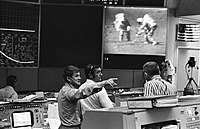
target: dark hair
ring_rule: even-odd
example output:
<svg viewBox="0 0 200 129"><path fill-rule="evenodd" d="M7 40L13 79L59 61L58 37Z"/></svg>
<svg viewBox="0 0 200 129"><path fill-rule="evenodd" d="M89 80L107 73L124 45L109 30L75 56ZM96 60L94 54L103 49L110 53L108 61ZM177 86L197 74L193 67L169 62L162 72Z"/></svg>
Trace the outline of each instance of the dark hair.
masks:
<svg viewBox="0 0 200 129"><path fill-rule="evenodd" d="M73 74L76 73L80 72L80 69L78 67L71 65L67 65L69 66L66 66L65 70L64 68L63 78L65 82L68 82L67 77L72 77Z"/></svg>
<svg viewBox="0 0 200 129"><path fill-rule="evenodd" d="M87 79L91 79L92 78L88 75L92 74L94 76L95 69L99 68L101 67L95 64L88 64L85 68L85 75Z"/></svg>
<svg viewBox="0 0 200 129"><path fill-rule="evenodd" d="M149 75L151 76L155 75L159 75L160 73L159 65L155 62L151 61L146 63L143 65L143 72L145 72Z"/></svg>
<svg viewBox="0 0 200 129"><path fill-rule="evenodd" d="M17 80L17 76L13 75L9 75L6 79L6 84L10 86L14 87L14 85Z"/></svg>

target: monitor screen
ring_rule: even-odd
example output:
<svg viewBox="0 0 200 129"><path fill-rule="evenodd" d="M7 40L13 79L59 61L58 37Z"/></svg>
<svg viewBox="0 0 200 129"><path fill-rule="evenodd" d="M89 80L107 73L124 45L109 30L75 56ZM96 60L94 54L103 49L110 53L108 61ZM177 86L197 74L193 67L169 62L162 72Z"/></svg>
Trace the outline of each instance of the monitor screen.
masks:
<svg viewBox="0 0 200 129"><path fill-rule="evenodd" d="M109 6L105 6L104 15L104 28L103 35L104 33L103 40L103 54L110 54L133 55L148 55L165 56L166 43L166 39L167 33L166 34L167 26L167 8L156 8L150 7L152 8L142 7L123 7Z"/></svg>
<svg viewBox="0 0 200 129"><path fill-rule="evenodd" d="M12 127L14 128L21 127L26 127L31 126L29 127L33 126L33 120L34 122L33 117L33 112L31 111L15 111L17 112L13 112L11 116L12 123Z"/></svg>

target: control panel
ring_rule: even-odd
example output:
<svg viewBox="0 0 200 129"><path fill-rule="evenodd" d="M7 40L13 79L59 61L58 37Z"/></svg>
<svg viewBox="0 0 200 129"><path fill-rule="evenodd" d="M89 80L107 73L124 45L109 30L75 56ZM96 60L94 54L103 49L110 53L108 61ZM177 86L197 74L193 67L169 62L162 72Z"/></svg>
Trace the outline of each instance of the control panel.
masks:
<svg viewBox="0 0 200 129"><path fill-rule="evenodd" d="M181 116L180 120L181 119L184 119L181 121L185 121L185 125L183 125L187 128L185 129L200 129L200 106L191 106L189 107L185 107L184 110L182 110L180 114Z"/></svg>
<svg viewBox="0 0 200 129"><path fill-rule="evenodd" d="M44 103L37 103L33 102L35 103L12 103L1 105L0 106L0 120L4 121L5 120L9 121L12 124L13 121L10 119L12 119L11 117L13 113L18 112L16 113L23 112L27 112L25 111L31 112L32 115L33 113L31 120L32 118L33 123L32 127L35 128L42 127L44 123L43 112L44 114Z"/></svg>

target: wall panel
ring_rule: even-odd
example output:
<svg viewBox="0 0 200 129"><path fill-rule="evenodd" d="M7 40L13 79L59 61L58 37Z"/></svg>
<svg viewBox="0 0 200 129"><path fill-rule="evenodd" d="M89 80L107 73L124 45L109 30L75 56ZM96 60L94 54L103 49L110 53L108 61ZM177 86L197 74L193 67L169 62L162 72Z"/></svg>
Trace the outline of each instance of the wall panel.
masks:
<svg viewBox="0 0 200 129"><path fill-rule="evenodd" d="M63 68L61 67L56 67L52 68L39 68L39 72L38 81L39 81L38 86L38 90L45 91L53 91L58 92L64 84L64 81L62 75L63 77L63 73L64 67ZM86 81L85 80L84 71L85 70L81 69L81 72L82 82Z"/></svg>
<svg viewBox="0 0 200 129"><path fill-rule="evenodd" d="M37 79L38 73L38 69L36 68L9 68L8 71L8 75L11 75L12 74L17 76L16 90L17 91L33 91L37 90L37 85L38 81Z"/></svg>
<svg viewBox="0 0 200 129"><path fill-rule="evenodd" d="M7 70L3 68L0 68L0 88L4 87L6 84L6 75L7 77L6 72Z"/></svg>
<svg viewBox="0 0 200 129"><path fill-rule="evenodd" d="M133 70L116 69L103 69L103 77L104 79L113 78L118 78L118 80L116 81L118 85L117 86L117 87L124 88L133 88Z"/></svg>

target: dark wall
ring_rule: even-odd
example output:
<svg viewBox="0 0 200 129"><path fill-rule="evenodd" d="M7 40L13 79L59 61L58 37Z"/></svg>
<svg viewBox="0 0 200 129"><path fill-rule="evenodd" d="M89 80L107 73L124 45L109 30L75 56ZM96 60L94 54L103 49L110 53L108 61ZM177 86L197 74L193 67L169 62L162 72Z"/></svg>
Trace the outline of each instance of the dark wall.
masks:
<svg viewBox="0 0 200 129"><path fill-rule="evenodd" d="M104 68L109 69L126 69L141 70L144 64L149 61L154 61L158 63L160 66L161 64L161 63L165 61L165 56L149 55L125 55L109 54L104 54L103 60L103 64Z"/></svg>
<svg viewBox="0 0 200 129"><path fill-rule="evenodd" d="M175 14L177 17L182 16L196 15L200 15L200 8L199 10L200 5L200 1L198 0L180 0L178 8L176 10Z"/></svg>
<svg viewBox="0 0 200 129"><path fill-rule="evenodd" d="M6 78L7 70L3 68L0 68L0 79L1 77L0 82L0 88L3 88L6 84Z"/></svg>
<svg viewBox="0 0 200 129"><path fill-rule="evenodd" d="M163 7L165 4L165 0L125 0L125 4L127 5L142 6L152 6L150 7L154 6L158 6Z"/></svg>
<svg viewBox="0 0 200 129"><path fill-rule="evenodd" d="M68 64L73 64L79 67L85 67L88 63L92 63L101 64L102 33L103 11L103 6L91 6L69 5L56 5L42 4L41 13L42 11L41 20L41 38L40 61L40 67L62 67Z"/></svg>
<svg viewBox="0 0 200 129"><path fill-rule="evenodd" d="M12 74L17 76L18 80L16 84L16 88L15 88L17 92L21 92L38 91L36 90L49 92L50 91L58 92L60 89L64 84L63 78L62 78L64 67L52 67L46 68L48 67L44 68L16 68L0 69L0 78L1 76L0 83L0 88L4 87L6 84L6 76L10 75ZM119 79L115 82L117 83L117 87L122 88L139 88L143 87L144 79L143 81L142 70L136 70L116 69L103 69L103 79L113 78L117 78ZM81 70L82 83L85 82L84 68L79 69Z"/></svg>
<svg viewBox="0 0 200 129"><path fill-rule="evenodd" d="M5 81L8 75L16 75L17 77L17 82L15 88L15 89L17 92L24 91L34 91L38 90L38 69L36 68L8 68L6 71L5 77ZM48 78L49 77L45 78L48 79Z"/></svg>

